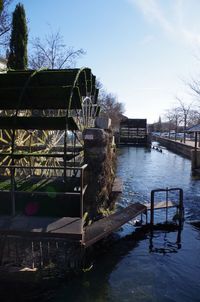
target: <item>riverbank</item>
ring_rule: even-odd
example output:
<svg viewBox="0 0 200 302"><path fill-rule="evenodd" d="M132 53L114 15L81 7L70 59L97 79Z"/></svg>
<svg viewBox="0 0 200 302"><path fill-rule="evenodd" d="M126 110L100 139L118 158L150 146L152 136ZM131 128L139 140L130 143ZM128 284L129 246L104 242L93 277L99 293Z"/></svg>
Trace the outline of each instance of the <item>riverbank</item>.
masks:
<svg viewBox="0 0 200 302"><path fill-rule="evenodd" d="M194 150L195 149L194 142L190 141L183 142L172 140L170 139L157 136L153 136L152 139L153 140L158 142L163 146L170 150L187 158L190 159L192 158L192 150Z"/></svg>

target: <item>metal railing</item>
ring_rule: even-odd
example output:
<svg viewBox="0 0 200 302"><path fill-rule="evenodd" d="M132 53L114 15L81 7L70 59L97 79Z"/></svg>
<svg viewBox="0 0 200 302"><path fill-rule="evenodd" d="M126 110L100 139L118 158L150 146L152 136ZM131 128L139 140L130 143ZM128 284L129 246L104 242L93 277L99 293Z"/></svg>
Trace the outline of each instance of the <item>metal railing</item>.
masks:
<svg viewBox="0 0 200 302"><path fill-rule="evenodd" d="M166 194L166 206L161 208L166 208L166 222L168 219L168 213L169 203L168 205L169 199L169 192L175 191L173 192L176 192L176 190L179 194L179 200L178 205L174 205L175 208L176 206L179 211L179 215L180 221L183 215L184 208L183 203L183 190L180 188L166 188L164 189L155 189L151 191L151 195L150 212L150 225L154 226L154 217L155 203L154 196L155 198L155 193L161 192L165 192ZM172 207L171 205L170 207Z"/></svg>
<svg viewBox="0 0 200 302"><path fill-rule="evenodd" d="M80 182L79 187L76 191L70 192L72 191L60 192L56 192L56 195L63 195L80 196L80 218L83 218L83 199L87 186L88 185L84 183L84 172L87 167L87 163L82 166L74 166L70 167L62 166L57 167L53 166L28 166L12 165L6 166L8 165L2 165L1 168L6 168L10 169L11 188L7 192L11 194L11 208L12 216L16 216L16 202L15 198L16 194L28 194L24 191L20 191L16 190L15 174L15 170L18 169L39 169L43 170L48 169L53 170L57 169L58 170L63 170L73 171L76 176L78 172L79 174ZM50 194L48 195L55 194L55 193L44 191L32 191L27 193L31 194L39 195L43 195ZM6 190L1 190L1 192L5 192L5 191Z"/></svg>

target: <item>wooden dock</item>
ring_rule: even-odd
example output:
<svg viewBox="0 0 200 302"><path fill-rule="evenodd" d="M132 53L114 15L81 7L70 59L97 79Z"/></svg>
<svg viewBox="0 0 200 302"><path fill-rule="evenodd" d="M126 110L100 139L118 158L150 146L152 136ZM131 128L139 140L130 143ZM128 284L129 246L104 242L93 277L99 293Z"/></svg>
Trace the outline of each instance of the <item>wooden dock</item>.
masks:
<svg viewBox="0 0 200 302"><path fill-rule="evenodd" d="M15 236L19 237L38 238L60 239L80 241L82 240L83 227L82 226L82 220L78 217L73 218L71 217L54 218L48 217L39 217L23 216L18 216L13 217L9 216L0 216L0 234L3 235Z"/></svg>
<svg viewBox="0 0 200 302"><path fill-rule="evenodd" d="M106 237L114 231L118 229L124 224L143 213L147 215L147 210L151 210L150 204L141 204L137 202L115 213L101 219L84 228L83 227L83 220L79 217L67 217L57 218L45 217L23 216L21 215L13 217L9 216L0 216L0 234L23 237L36 238L52 238L64 240L72 240L78 242L86 247L90 246L96 242ZM170 201L161 201L154 204L154 210L160 209L164 209L172 207L178 207L177 203Z"/></svg>
<svg viewBox="0 0 200 302"><path fill-rule="evenodd" d="M155 200L154 209L154 210L163 209L175 207L179 206L178 205L176 202L170 201L164 201L156 202ZM147 207L147 210L151 210L151 204L149 203L144 205L148 206Z"/></svg>
<svg viewBox="0 0 200 302"><path fill-rule="evenodd" d="M86 247L91 245L100 240L119 228L124 224L142 213L146 213L147 207L139 203L135 203L109 216L99 220L95 222L91 225L83 229L83 221L78 217L73 218L71 217L54 218L46 217L16 216L15 217L7 216L0 216L0 235L16 236L20 237L52 239L73 240L82 243Z"/></svg>
<svg viewBox="0 0 200 302"><path fill-rule="evenodd" d="M46 217L18 215L13 217L11 216L0 216L0 234L3 235L34 238L48 238L66 240L66 241L71 240L78 242L84 246L87 247L104 238L121 227L124 224L143 213L147 215L147 211L151 210L151 224L153 224L153 216L154 210L171 208L172 207L178 207L179 210L183 209L182 202L182 190L178 188L166 189L169 191L180 190L180 198L179 203L170 200L166 201L156 202L153 201L153 210L151 207L151 203L146 204L134 203L127 207L99 220L94 222L89 226L83 227L84 220L79 217L60 217L54 218L50 217ZM121 192L120 185L119 187L120 182L116 182L116 191ZM152 195L153 197L155 192L165 191L165 189L152 190Z"/></svg>
<svg viewBox="0 0 200 302"><path fill-rule="evenodd" d="M124 224L141 214L146 213L147 209L147 207L139 203L135 203L109 216L99 220L95 222L91 225L85 228L85 232L84 239L83 243L85 247L87 247L102 239L107 236L114 231L118 229Z"/></svg>

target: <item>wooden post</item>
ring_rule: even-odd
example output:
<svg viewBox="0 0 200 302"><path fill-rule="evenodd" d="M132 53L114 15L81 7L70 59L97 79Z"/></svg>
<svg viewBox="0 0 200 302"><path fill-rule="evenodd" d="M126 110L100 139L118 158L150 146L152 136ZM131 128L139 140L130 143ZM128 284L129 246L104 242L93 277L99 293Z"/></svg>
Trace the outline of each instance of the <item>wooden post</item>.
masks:
<svg viewBox="0 0 200 302"><path fill-rule="evenodd" d="M166 223L168 220L168 186L166 189Z"/></svg>
<svg viewBox="0 0 200 302"><path fill-rule="evenodd" d="M181 221L183 217L183 209L184 211L183 203L183 191L184 190L180 189L179 194L179 215L180 217L179 222L182 223Z"/></svg>
<svg viewBox="0 0 200 302"><path fill-rule="evenodd" d="M195 132L195 152L194 165L195 170L197 167L197 132Z"/></svg>
<svg viewBox="0 0 200 302"><path fill-rule="evenodd" d="M148 222L148 212L147 208L145 213L146 217L146 225Z"/></svg>
<svg viewBox="0 0 200 302"><path fill-rule="evenodd" d="M15 168L11 168L10 172L11 176L11 197L12 211L12 215L15 216ZM11 165L13 166L15 163L14 155L15 143L15 129L12 130L12 134L11 151Z"/></svg>
<svg viewBox="0 0 200 302"><path fill-rule="evenodd" d="M66 175L66 159L67 145L67 129L65 129L64 140L64 158L63 156L64 164L64 181L65 183L67 178Z"/></svg>
<svg viewBox="0 0 200 302"><path fill-rule="evenodd" d="M150 225L153 226L154 224L154 191L151 191L151 206L150 213L151 211L150 220Z"/></svg>
<svg viewBox="0 0 200 302"><path fill-rule="evenodd" d="M81 169L80 182L80 187L81 199L80 212L80 216L82 219L83 215L83 188L84 184L83 177L83 169Z"/></svg>
<svg viewBox="0 0 200 302"><path fill-rule="evenodd" d="M83 177L84 175L84 171L85 170L81 169L80 174L80 216L82 220L81 227L82 239L83 241L83 199L84 191L83 193L84 187L83 189L84 185L84 181Z"/></svg>
<svg viewBox="0 0 200 302"><path fill-rule="evenodd" d="M72 132L73 136L72 138L73 140L74 156L73 160L74 164L74 166L75 168L76 158L75 154L76 150L75 152L76 142L76 136L74 132ZM72 172L75 174L75 171Z"/></svg>
<svg viewBox="0 0 200 302"><path fill-rule="evenodd" d="M200 147L200 132L198 132L198 147Z"/></svg>
<svg viewBox="0 0 200 302"><path fill-rule="evenodd" d="M12 216L15 216L16 209L15 202L15 180L14 176L15 170L14 168L11 168L11 173L10 171L11 175L11 196L12 212Z"/></svg>

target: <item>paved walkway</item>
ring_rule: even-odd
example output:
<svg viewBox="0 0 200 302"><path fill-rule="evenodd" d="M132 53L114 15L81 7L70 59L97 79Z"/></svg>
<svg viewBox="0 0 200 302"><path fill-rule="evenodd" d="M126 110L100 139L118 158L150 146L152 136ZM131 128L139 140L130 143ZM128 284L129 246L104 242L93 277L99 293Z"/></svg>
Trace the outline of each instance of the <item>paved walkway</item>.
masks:
<svg viewBox="0 0 200 302"><path fill-rule="evenodd" d="M185 144L182 140L182 142L179 140L176 141L179 142L180 142L187 145L195 147L195 142L190 140L186 140ZM200 148L199 143L197 144L198 146L196 147ZM172 139L171 139L171 140L175 141Z"/></svg>
<svg viewBox="0 0 200 302"><path fill-rule="evenodd" d="M186 140L185 144L188 145L195 147L195 142L190 140ZM197 144L198 149L199 148L199 144Z"/></svg>

